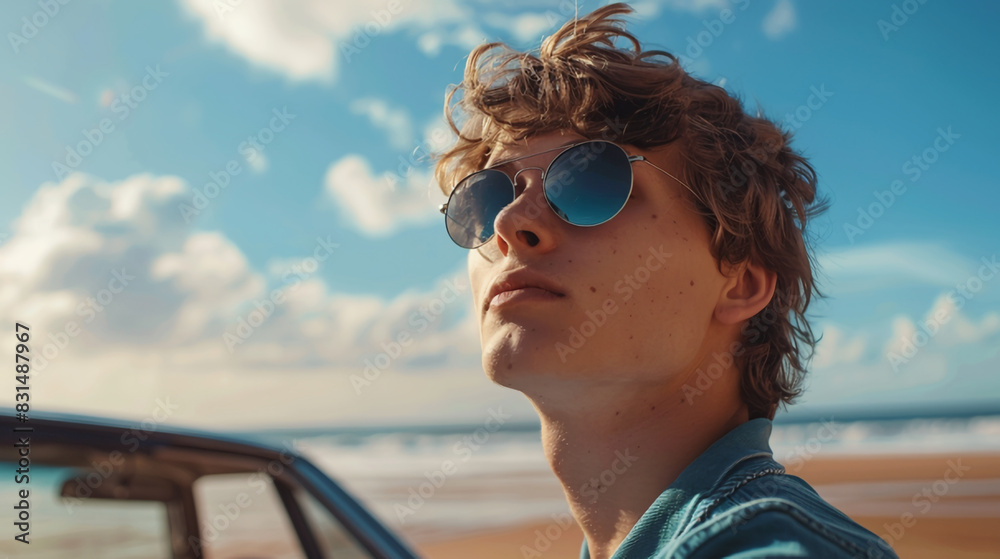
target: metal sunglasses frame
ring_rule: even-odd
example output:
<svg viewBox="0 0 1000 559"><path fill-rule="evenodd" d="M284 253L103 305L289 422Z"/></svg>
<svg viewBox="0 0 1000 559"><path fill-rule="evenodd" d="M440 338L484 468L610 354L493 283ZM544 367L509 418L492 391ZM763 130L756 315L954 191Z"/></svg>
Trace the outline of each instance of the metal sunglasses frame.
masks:
<svg viewBox="0 0 1000 559"><path fill-rule="evenodd" d="M518 174L528 170L538 170L542 172L541 177L543 188L543 194L550 209L561 219L567 223L580 227L592 227L606 223L618 215L625 206L625 204L606 220L592 225L582 225L571 222L552 207L552 202L544 188L545 178L554 163L567 151L589 143L602 143L612 145L625 154L630 164L639 161L645 162L657 170L678 182L686 188L698 199L698 196L692 188L682 180L648 160L644 155L629 155L625 149L616 143L605 140L587 140L581 142L549 149L499 162L490 167L471 173L458 182L449 196L449 201L439 206L439 211L448 218L447 209L453 195L464 182L475 175L489 171L501 172L511 182L511 187L514 192L514 198L511 203L517 199L516 184ZM520 160L551 152L561 150L544 169L540 167L525 167L516 171L512 178L505 172L497 168ZM481 247L490 241L495 233L475 247L461 247L471 250ZM634 186L634 173L630 173L629 197Z"/></svg>

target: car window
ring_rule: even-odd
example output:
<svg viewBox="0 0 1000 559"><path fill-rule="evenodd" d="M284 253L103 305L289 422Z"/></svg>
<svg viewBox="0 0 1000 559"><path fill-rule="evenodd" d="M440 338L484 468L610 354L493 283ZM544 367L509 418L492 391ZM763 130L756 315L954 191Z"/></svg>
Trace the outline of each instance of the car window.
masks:
<svg viewBox="0 0 1000 559"><path fill-rule="evenodd" d="M87 478L94 470L45 466L32 462L27 483L16 483L14 476L0 476L0 494L7 496L6 507L16 506L20 503L19 490L27 489L27 546L12 537L23 532L17 527L7 524L6 531L10 535L0 540L0 555L22 558L77 559L84 557L98 557L110 559L168 559L172 557L166 506L162 502L107 499L65 498L60 496L62 484L66 479L79 479L81 491L87 491L88 483L97 484L103 480L100 476ZM0 462L0 471L13 472L19 467L11 462ZM14 523L20 512L15 510Z"/></svg>
<svg viewBox="0 0 1000 559"><path fill-rule="evenodd" d="M193 489L198 517L204 559L243 559L248 557L275 559L300 559L305 557L293 526L269 475L261 472L209 475L195 481Z"/></svg>
<svg viewBox="0 0 1000 559"><path fill-rule="evenodd" d="M298 488L295 492L295 497L314 533L316 533L319 546L323 553L324 557L340 559L368 559L372 556L343 526L331 513L310 494Z"/></svg>

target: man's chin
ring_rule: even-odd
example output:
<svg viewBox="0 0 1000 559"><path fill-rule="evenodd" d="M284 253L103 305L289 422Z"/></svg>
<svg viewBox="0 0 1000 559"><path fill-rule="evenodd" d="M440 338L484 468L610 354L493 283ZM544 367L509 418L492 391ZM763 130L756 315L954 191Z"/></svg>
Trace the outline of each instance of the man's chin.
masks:
<svg viewBox="0 0 1000 559"><path fill-rule="evenodd" d="M545 362L535 362L522 356L512 360L500 358L492 359L484 357L483 364L485 373L490 380L498 385L518 391L528 395L545 393L552 390L560 390L574 375L563 366L559 367L557 363Z"/></svg>
<svg viewBox="0 0 1000 559"><path fill-rule="evenodd" d="M523 355L512 354L506 351L493 351L483 353L483 369L489 379L496 384L517 390L525 382L525 378L531 376L530 363Z"/></svg>
<svg viewBox="0 0 1000 559"><path fill-rule="evenodd" d="M483 343L482 364L488 378L499 385L519 390L529 387L540 381L551 380L563 376L572 369L567 362L560 362L555 343L546 340L543 336L519 326L512 325L489 333Z"/></svg>

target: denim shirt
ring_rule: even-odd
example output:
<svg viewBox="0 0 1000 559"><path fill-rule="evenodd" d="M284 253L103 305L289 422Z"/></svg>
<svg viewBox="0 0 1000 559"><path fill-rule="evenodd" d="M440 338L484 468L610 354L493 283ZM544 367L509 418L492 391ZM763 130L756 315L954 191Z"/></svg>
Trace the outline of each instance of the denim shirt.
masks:
<svg viewBox="0 0 1000 559"><path fill-rule="evenodd" d="M784 473L784 468L774 460L768 443L773 423L765 418L757 418L738 426L713 444L683 471L680 475L653 503L633 527L611 559L713 558L735 556L742 558L780 557L806 557L839 558L843 557L898 558L887 543L826 502L802 479ZM584 539L580 559L590 559L588 545Z"/></svg>

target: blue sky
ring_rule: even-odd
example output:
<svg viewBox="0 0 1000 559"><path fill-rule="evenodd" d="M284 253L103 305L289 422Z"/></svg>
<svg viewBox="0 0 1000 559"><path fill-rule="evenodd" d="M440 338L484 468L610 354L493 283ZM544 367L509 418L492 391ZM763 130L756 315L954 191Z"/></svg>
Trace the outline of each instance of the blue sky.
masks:
<svg viewBox="0 0 1000 559"><path fill-rule="evenodd" d="M0 317L32 323L51 356L34 379L37 407L137 417L153 412L159 397L179 402L176 421L239 425L326 424L475 421L498 401L531 418L520 395L492 386L483 377L464 269L466 254L447 239L437 207L443 200L418 154L440 146L444 88L459 81L468 50L484 40L503 40L520 49L534 47L574 13L572 2L542 1L504 3L415 0L360 0L345 7L317 0L218 2L207 0L137 3L71 2L49 17L36 2L0 6L6 45L0 50L0 131ZM992 164L1000 120L993 96L999 78L982 63L1000 55L992 27L1000 9L993 3L844 2L831 6L785 0L652 0L636 4L628 26L649 47L675 52L701 78L722 85L795 133L795 145L810 157L833 207L813 227L827 298L812 308L818 330L825 332L801 409L1000 400L1000 289L986 264L1000 255L999 194ZM403 330L414 338L369 385L350 382ZM238 324L276 289L286 295L262 324L233 344ZM942 325L923 341L919 324L936 313ZM889 357L907 350L905 341L922 342L904 364ZM106 305L87 307L105 289ZM448 288L462 296L443 304ZM581 13L602 4L582 1ZM79 161L67 152L83 145ZM401 178L390 188L387 173Z"/></svg>

